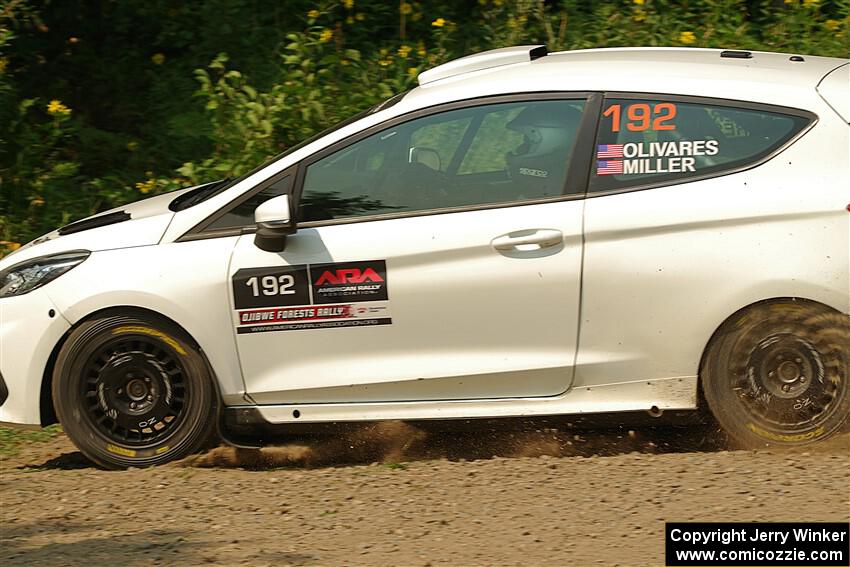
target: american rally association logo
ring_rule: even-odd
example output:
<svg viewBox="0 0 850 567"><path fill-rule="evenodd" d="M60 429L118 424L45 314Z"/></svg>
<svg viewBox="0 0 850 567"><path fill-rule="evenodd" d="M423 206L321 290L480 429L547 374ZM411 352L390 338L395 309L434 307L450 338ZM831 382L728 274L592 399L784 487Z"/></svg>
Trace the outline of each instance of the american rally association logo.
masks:
<svg viewBox="0 0 850 567"><path fill-rule="evenodd" d="M365 282L371 282L382 283L385 281L373 268L369 267L364 270L354 268L331 270L325 270L317 280L314 285L318 286L328 284L332 285L355 284L361 284Z"/></svg>
<svg viewBox="0 0 850 567"><path fill-rule="evenodd" d="M310 270L313 279L312 286L312 293L313 303L354 303L388 300L386 266L384 260L378 261L361 261L355 262L311 265Z"/></svg>
<svg viewBox="0 0 850 567"><path fill-rule="evenodd" d="M715 140L695 140L693 141L680 141L618 144L601 144L597 146L597 175L619 175L694 172L696 167L696 156L713 156L719 152L719 143Z"/></svg>

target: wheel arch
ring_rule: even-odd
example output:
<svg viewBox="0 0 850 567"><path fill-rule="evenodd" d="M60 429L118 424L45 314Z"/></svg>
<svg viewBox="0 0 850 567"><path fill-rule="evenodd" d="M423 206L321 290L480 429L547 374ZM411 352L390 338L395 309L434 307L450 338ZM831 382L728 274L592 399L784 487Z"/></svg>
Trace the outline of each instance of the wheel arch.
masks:
<svg viewBox="0 0 850 567"><path fill-rule="evenodd" d="M204 350L193 336L184 327L171 318L151 309L130 305L123 306L111 306L94 311L76 321L63 335L54 347L48 359L43 373L40 390L40 401L39 406L41 426L45 427L59 422L53 402L52 394L53 376L58 355L73 331L86 322L96 318L111 315L133 315L145 318L159 319L180 329L198 352L206 365L213 383L215 392L220 402L222 398L221 387L217 376Z"/></svg>

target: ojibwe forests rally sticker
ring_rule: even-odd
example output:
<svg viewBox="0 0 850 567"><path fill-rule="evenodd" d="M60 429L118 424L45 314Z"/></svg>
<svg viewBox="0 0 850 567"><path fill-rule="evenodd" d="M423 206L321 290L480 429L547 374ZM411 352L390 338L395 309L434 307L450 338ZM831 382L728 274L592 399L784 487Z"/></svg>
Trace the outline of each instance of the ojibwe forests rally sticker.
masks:
<svg viewBox="0 0 850 567"><path fill-rule="evenodd" d="M391 324L385 260L374 260L240 269L233 276L235 326L238 334L262 332L374 326Z"/></svg>

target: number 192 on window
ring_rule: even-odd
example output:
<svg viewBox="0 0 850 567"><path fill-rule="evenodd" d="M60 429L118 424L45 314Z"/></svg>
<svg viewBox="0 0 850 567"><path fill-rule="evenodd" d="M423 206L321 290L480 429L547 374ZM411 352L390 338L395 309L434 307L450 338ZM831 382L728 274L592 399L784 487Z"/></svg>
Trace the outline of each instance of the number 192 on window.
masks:
<svg viewBox="0 0 850 567"><path fill-rule="evenodd" d="M672 122L676 115L677 111L676 105L672 103L657 103L653 105L646 103L637 103L626 105L624 110L623 105L617 103L608 107L603 113L603 117L611 119L611 132L620 132L624 124L626 130L636 132L651 130L656 131L675 130L676 126Z"/></svg>

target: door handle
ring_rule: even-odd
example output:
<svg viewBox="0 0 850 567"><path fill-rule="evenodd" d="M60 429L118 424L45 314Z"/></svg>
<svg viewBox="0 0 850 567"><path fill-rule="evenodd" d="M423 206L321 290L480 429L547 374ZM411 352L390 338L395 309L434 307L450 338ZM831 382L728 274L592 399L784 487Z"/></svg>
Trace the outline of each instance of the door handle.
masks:
<svg viewBox="0 0 850 567"><path fill-rule="evenodd" d="M506 251L516 249L522 246L534 246L533 251L558 245L563 242L563 235L561 231L552 229L532 229L513 232L496 238L492 240L491 245L495 250Z"/></svg>

